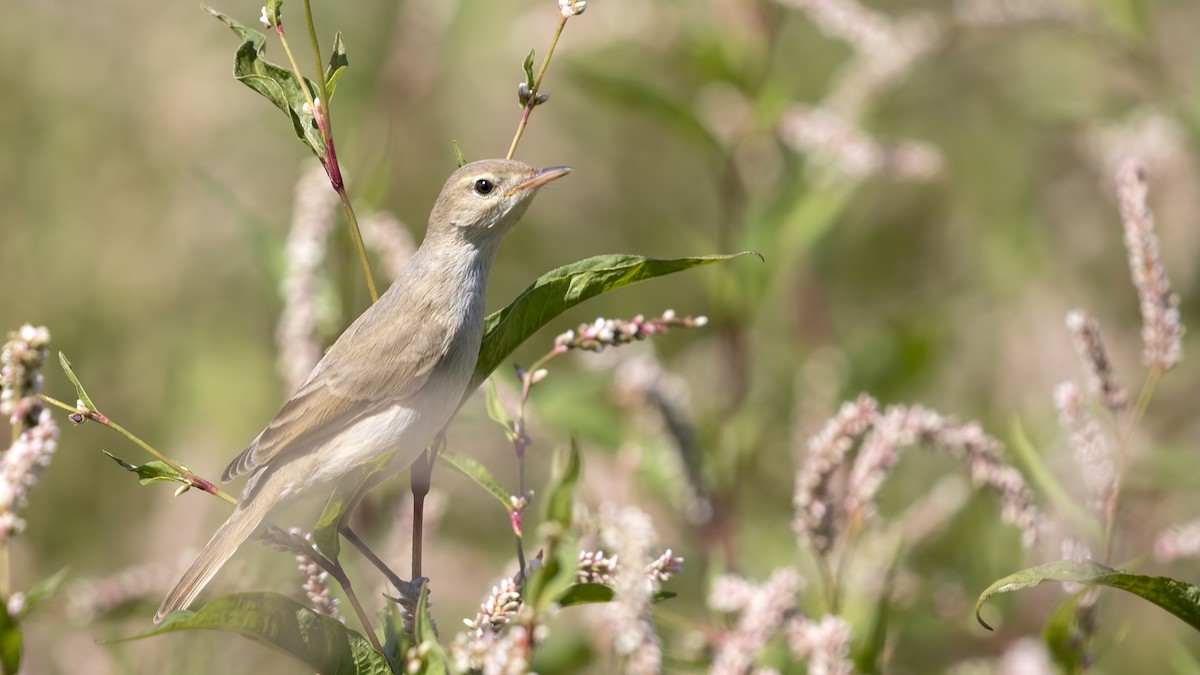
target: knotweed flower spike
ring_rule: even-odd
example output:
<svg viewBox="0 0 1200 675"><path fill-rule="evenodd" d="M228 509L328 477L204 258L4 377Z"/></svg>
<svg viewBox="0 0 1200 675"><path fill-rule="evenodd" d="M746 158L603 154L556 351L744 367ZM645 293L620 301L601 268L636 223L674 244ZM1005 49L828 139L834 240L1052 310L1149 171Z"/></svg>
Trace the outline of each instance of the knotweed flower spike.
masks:
<svg viewBox="0 0 1200 675"><path fill-rule="evenodd" d="M1178 363L1182 356L1182 336L1184 331L1178 307L1178 297L1173 292L1160 257L1159 245L1154 228L1154 216L1147 203L1148 186L1144 166L1137 159L1127 159L1118 170L1116 180L1118 202L1124 229L1124 242L1128 252L1131 275L1138 293L1143 324L1142 334L1144 345L1143 359L1146 364L1160 371L1168 370Z"/></svg>
<svg viewBox="0 0 1200 675"><path fill-rule="evenodd" d="M1073 310L1066 315L1066 324L1078 355L1085 370L1088 394L1112 411L1122 410L1128 403L1128 394L1116 380L1098 323L1082 310Z"/></svg>
<svg viewBox="0 0 1200 675"><path fill-rule="evenodd" d="M318 613L345 622L337 608L338 600L332 597L327 581L328 575L311 557L302 554L295 556L300 572L305 578L303 589L310 602L311 608ZM294 527L288 530L294 536L301 537L307 542L311 544L313 540L311 533L303 532L300 528Z"/></svg>
<svg viewBox="0 0 1200 675"><path fill-rule="evenodd" d="M50 335L47 329L26 324L10 335L0 354L0 412L9 415L14 437L12 444L0 460L0 543L6 542L15 534L23 530L25 523L17 513L26 505L29 493L43 471L48 467L57 448L59 430L48 409L44 408L38 396L44 382L40 370L47 358Z"/></svg>
<svg viewBox="0 0 1200 675"><path fill-rule="evenodd" d="M629 321L599 318L590 324L582 324L575 330L570 330L557 336L554 342L556 352L561 353L576 349L598 352L608 346L618 346L647 338L645 337L666 333L671 327L703 327L709 322L706 316L689 317L678 317L673 310L668 309L659 317L647 319L639 314Z"/></svg>
<svg viewBox="0 0 1200 675"><path fill-rule="evenodd" d="M1058 413L1061 426L1068 432L1068 445L1076 459L1081 473L1083 485L1089 505L1099 514L1115 489L1117 475L1111 450L1099 423L1087 409L1082 392L1074 382L1064 382L1054 390L1054 403Z"/></svg>

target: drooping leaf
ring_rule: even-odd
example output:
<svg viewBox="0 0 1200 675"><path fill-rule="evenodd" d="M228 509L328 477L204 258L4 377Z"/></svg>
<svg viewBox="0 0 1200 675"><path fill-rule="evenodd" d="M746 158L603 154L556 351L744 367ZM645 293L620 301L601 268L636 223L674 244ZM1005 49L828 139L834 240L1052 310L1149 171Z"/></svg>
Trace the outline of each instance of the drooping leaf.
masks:
<svg viewBox="0 0 1200 675"><path fill-rule="evenodd" d="M16 618L9 614L6 603L0 603L0 667L5 675L18 675L22 654L22 635Z"/></svg>
<svg viewBox="0 0 1200 675"><path fill-rule="evenodd" d="M995 594L1009 592L1031 587L1047 581L1072 582L1116 588L1132 593L1166 610L1200 632L1200 587L1166 577L1141 575L1125 572L1091 561L1081 562L1057 561L1024 570L998 580L988 587L979 597L976 604L976 618L985 628L992 629L980 616L980 611L984 603Z"/></svg>
<svg viewBox="0 0 1200 675"><path fill-rule="evenodd" d="M596 256L555 269L541 276L505 308L487 317L482 345L471 384L467 392L467 397L526 339L564 311L592 297L646 280L701 266L758 253L746 251L737 254L702 256L673 259L654 259L641 256L616 254Z"/></svg>
<svg viewBox="0 0 1200 675"><path fill-rule="evenodd" d="M338 482L327 502L312 532L313 542L319 551L331 561L336 563L340 554L340 531L365 493L375 484L371 478L385 469L394 452L388 452L373 462L358 468L353 474Z"/></svg>
<svg viewBox="0 0 1200 675"><path fill-rule="evenodd" d="M482 464L470 457L450 451L444 451L438 455L438 461L473 480L499 501L510 513L513 507L510 495L495 476Z"/></svg>
<svg viewBox="0 0 1200 675"><path fill-rule="evenodd" d="M54 595L66 578L68 568L64 567L53 575L38 582L25 593L25 599L21 610L16 619L20 620L32 613L40 603Z"/></svg>
<svg viewBox="0 0 1200 675"><path fill-rule="evenodd" d="M304 111L308 100L301 86L300 80L291 69L282 67L265 59L266 39L263 34L206 5L202 5L203 9L224 23L243 41L235 53L234 68L235 78L267 99L288 116L298 139L305 143L324 162L326 155L325 144L318 128L312 111ZM312 80L304 77L304 82L310 95L315 97L320 90Z"/></svg>
<svg viewBox="0 0 1200 675"><path fill-rule="evenodd" d="M96 408L77 377L72 368L71 364L63 352L59 351L59 358L60 366L76 390L77 397L89 411L95 411Z"/></svg>
<svg viewBox="0 0 1200 675"><path fill-rule="evenodd" d="M235 633L289 654L322 675L391 675L391 670L383 656L376 652L367 638L345 626L335 619L319 614L295 601L275 593L242 593L217 597L197 611L180 611L169 614L161 624L137 636L113 641L120 642L145 638L184 630L212 630Z"/></svg>
<svg viewBox="0 0 1200 675"><path fill-rule="evenodd" d="M134 465L106 451L102 451L126 470L138 476L140 484L145 485L156 482L175 482L190 485L190 480L160 460L156 460L140 465Z"/></svg>
<svg viewBox="0 0 1200 675"><path fill-rule="evenodd" d="M341 32L335 34L332 52L324 76L328 98L332 101L339 80L349 65L346 51Z"/></svg>

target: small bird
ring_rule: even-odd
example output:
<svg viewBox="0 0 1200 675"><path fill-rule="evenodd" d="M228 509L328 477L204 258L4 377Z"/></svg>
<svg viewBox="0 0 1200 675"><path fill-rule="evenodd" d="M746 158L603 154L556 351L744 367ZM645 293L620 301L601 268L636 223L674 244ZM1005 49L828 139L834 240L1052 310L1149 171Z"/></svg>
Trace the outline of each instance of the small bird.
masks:
<svg viewBox="0 0 1200 675"><path fill-rule="evenodd" d="M170 612L186 608L239 547L280 503L329 484L389 451L397 450L390 467L396 473L408 467L445 427L463 400L481 348L487 277L503 235L518 222L540 187L571 172L569 167L536 168L513 160L480 160L461 167L448 178L432 210L424 240L387 292L345 330L278 414L224 472L223 481L250 474L237 506L163 601L154 618L157 624Z"/></svg>

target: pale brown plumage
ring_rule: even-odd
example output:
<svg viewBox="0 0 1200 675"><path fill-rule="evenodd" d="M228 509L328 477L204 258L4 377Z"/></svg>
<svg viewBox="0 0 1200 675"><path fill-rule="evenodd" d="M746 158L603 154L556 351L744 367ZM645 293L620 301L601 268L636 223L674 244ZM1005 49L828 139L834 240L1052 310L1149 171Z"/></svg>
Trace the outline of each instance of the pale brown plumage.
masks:
<svg viewBox="0 0 1200 675"><path fill-rule="evenodd" d="M353 469L394 450L391 468L396 471L406 468L448 422L463 399L480 349L487 275L502 236L517 222L539 187L570 172L565 166L539 170L512 160L485 160L460 167L446 182L432 210L425 239L388 291L341 335L307 379L260 434L225 470L223 480L250 475L238 505L164 600L154 618L157 623L169 612L186 608L232 554L280 502L340 478Z"/></svg>

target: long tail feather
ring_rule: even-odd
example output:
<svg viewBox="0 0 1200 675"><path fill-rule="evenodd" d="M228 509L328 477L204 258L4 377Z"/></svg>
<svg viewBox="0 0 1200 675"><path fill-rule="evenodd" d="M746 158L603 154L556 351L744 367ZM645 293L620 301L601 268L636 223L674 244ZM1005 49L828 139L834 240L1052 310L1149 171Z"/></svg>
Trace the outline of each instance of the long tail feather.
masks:
<svg viewBox="0 0 1200 675"><path fill-rule="evenodd" d="M162 602L154 618L154 623L159 623L169 613L186 608L211 580L237 549L255 530L278 500L278 496L271 496L272 491L260 489L249 499L240 503L234 512L213 536L196 559Z"/></svg>

